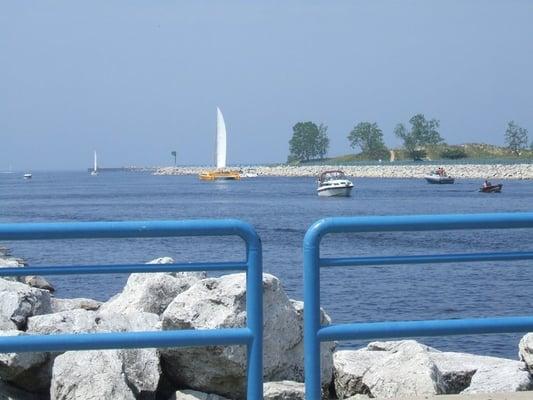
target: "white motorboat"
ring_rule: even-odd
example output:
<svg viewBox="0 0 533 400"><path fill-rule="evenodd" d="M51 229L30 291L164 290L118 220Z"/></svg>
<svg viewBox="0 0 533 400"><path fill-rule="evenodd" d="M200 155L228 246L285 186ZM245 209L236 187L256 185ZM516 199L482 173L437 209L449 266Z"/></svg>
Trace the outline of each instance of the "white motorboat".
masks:
<svg viewBox="0 0 533 400"><path fill-rule="evenodd" d="M443 168L440 168L423 177L425 178L425 179L428 183L433 184L453 184L454 182L454 178L450 176L449 177Z"/></svg>
<svg viewBox="0 0 533 400"><path fill-rule="evenodd" d="M91 171L91 175L94 176L98 175L99 171L98 173L97 158L97 154L95 150L94 152L94 161L93 170Z"/></svg>
<svg viewBox="0 0 533 400"><path fill-rule="evenodd" d="M334 196L341 197L349 197L354 186L352 182L347 179L343 171L337 170L332 170L330 171L326 171L320 174L317 183L318 183L317 192L319 196L326 196L330 197Z"/></svg>
<svg viewBox="0 0 533 400"><path fill-rule="evenodd" d="M23 178L26 179L32 179L32 175L31 173L27 173L23 175Z"/></svg>

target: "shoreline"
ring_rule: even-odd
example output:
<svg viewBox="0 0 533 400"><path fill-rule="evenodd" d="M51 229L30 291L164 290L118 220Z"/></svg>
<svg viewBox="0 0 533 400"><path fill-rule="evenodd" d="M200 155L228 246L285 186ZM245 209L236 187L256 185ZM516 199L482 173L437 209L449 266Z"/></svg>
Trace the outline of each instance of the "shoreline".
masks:
<svg viewBox="0 0 533 400"><path fill-rule="evenodd" d="M358 178L422 178L440 164L424 164L422 165L380 165L360 166L346 165L296 166L268 166L228 168L228 170L240 169L246 171L252 169L260 176L283 177L315 177L325 170L340 169L344 171L347 176ZM447 173L454 178L479 179L511 179L528 180L533 179L533 164L457 164L445 166ZM163 167L156 170L153 175L196 175L211 168L208 167Z"/></svg>

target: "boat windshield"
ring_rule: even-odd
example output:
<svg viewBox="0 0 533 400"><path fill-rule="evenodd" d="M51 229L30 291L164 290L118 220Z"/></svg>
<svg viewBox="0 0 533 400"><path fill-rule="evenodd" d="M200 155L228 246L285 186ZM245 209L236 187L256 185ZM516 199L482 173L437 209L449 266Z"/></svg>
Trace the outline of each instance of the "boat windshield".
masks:
<svg viewBox="0 0 533 400"><path fill-rule="evenodd" d="M319 175L319 182L324 182L332 180L342 179L346 179L344 172L340 171L326 171Z"/></svg>

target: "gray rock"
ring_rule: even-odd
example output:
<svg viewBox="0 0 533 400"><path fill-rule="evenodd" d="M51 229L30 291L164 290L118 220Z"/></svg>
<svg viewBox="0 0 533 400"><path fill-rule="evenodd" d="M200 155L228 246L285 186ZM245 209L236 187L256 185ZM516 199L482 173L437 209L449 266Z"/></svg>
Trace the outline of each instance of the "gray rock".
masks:
<svg viewBox="0 0 533 400"><path fill-rule="evenodd" d="M305 390L304 383L297 382L291 381L279 381L277 382L268 382L264 384L264 393L263 400L305 400Z"/></svg>
<svg viewBox="0 0 533 400"><path fill-rule="evenodd" d="M411 340L394 342L372 342L366 348L358 350L345 350L334 353L334 386L338 397L342 399L359 394L367 394L373 397L381 397L385 398L399 396L428 395L445 393L445 385L440 372L430 357L436 350Z"/></svg>
<svg viewBox="0 0 533 400"><path fill-rule="evenodd" d="M43 277L30 275L32 276L15 276L3 277L4 279L24 283L32 287L34 287L52 292L56 289L45 279ZM0 257L0 268L22 268L26 266L26 263L21 259L9 257L10 258L4 258Z"/></svg>
<svg viewBox="0 0 533 400"><path fill-rule="evenodd" d="M440 372L427 353L421 352L412 353L407 351L399 351L389 354L380 365L372 365L363 376L362 381L364 386L368 387L371 397L384 398L389 398L405 396L435 395L445 393L445 386Z"/></svg>
<svg viewBox="0 0 533 400"><path fill-rule="evenodd" d="M0 353L0 379L13 384L19 387L26 388L30 391L41 391L43 387L35 383L35 377L41 375L42 371L45 367L48 357L46 353L38 352L23 352L21 353ZM14 330L12 331L4 331L0 332L0 336L26 336L27 334L20 331Z"/></svg>
<svg viewBox="0 0 533 400"><path fill-rule="evenodd" d="M68 352L57 357L54 363L50 393L52 400L96 400L103 399L126 400L135 400L136 396L128 384L126 376L123 370L124 365L117 350Z"/></svg>
<svg viewBox="0 0 533 400"><path fill-rule="evenodd" d="M530 371L533 371L533 333L528 333L522 337L519 343L519 351L518 355L520 360L524 361Z"/></svg>
<svg viewBox="0 0 533 400"><path fill-rule="evenodd" d="M168 400L229 400L225 397L219 396L215 394L208 394L193 390L179 390L174 393Z"/></svg>
<svg viewBox="0 0 533 400"><path fill-rule="evenodd" d="M82 309L90 311L95 311L99 309L102 304L103 303L92 299L84 298L64 299L51 297L51 307L53 313L72 310L77 309Z"/></svg>
<svg viewBox="0 0 533 400"><path fill-rule="evenodd" d="M0 278L0 314L14 322L19 330L24 330L26 326L27 318L31 316L51 313L50 293L48 291L30 287L27 285L17 282L8 281Z"/></svg>
<svg viewBox="0 0 533 400"><path fill-rule="evenodd" d="M498 364L484 366L478 369L472 377L469 387L461 392L462 394L485 393L512 392L531 390L533 387L533 382L525 364L523 362L510 360L504 360Z"/></svg>
<svg viewBox="0 0 533 400"><path fill-rule="evenodd" d="M201 280L186 291L178 295L163 313L163 329L209 329L241 327L245 326L246 316L245 301L246 297L245 274L234 274L221 277ZM183 384L200 391L234 397L244 397L246 350L244 346L211 346L209 347L165 349L161 351L167 375L177 384ZM285 294L278 279L265 273L263 279L264 323L264 373L266 381L293 380L303 380L302 350L302 321L297 311Z"/></svg>
<svg viewBox="0 0 533 400"><path fill-rule="evenodd" d="M0 400L44 400L45 397L42 395L27 392L20 389L7 383L0 381Z"/></svg>
<svg viewBox="0 0 533 400"><path fill-rule="evenodd" d="M374 365L381 365L389 354L384 351L369 351L366 349L358 350L343 350L337 351L333 354L334 372L334 385L335 391L339 399L343 399L358 394L369 393L369 388L364 385L362 379L365 373Z"/></svg>
<svg viewBox="0 0 533 400"><path fill-rule="evenodd" d="M102 305L101 310L105 312L128 313L146 312L153 313L160 315L177 295L188 289L192 285L201 279L206 277L206 273L190 272L182 273L149 273L131 274L122 292L111 299ZM148 264L165 264L175 262L171 257L163 257L148 262Z"/></svg>
<svg viewBox="0 0 533 400"><path fill-rule="evenodd" d="M38 334L85 333L108 332L145 331L161 330L161 324L157 315L148 313L138 313L125 315L109 313L99 313L82 309L74 309L53 314L31 317L28 321L28 332ZM159 355L156 349L124 349L117 351L124 365L124 371L128 376L128 384L139 393L150 393L155 392L160 374ZM48 357L42 374L35 379L34 385L46 389L50 386L53 360L61 353L44 353ZM19 385L25 389L28 387Z"/></svg>

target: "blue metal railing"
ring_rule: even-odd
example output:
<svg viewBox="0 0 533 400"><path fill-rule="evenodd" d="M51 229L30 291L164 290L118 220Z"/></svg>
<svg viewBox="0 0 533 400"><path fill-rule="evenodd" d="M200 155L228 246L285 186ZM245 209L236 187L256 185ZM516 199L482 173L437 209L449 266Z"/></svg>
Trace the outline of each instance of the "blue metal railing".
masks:
<svg viewBox="0 0 533 400"><path fill-rule="evenodd" d="M399 338L418 336L435 336L467 334L524 332L533 330L533 317L512 317L469 319L387 322L340 324L320 327L320 267L438 263L482 261L508 261L533 259L533 251L497 253L450 254L438 255L332 258L320 258L320 242L325 235L331 233L360 232L436 231L443 230L488 229L533 228L533 213L502 213L496 214L445 215L387 216L330 218L318 221L309 228L304 239L304 335L306 400L320 400L320 342L340 340Z"/></svg>
<svg viewBox="0 0 533 400"><path fill-rule="evenodd" d="M0 241L56 239L131 238L201 236L238 236L246 242L246 261L235 262L164 264L58 266L15 268L5 268L0 271L1 276L93 274L121 273L206 271L237 270L246 271L246 296L247 326L242 328L205 330L176 330L170 331L81 334L37 335L0 338L0 352L66 351L75 350L133 348L150 348L219 345L247 345L247 399L261 399L263 391L262 360L263 321L262 298L262 249L260 239L251 225L238 220L195 220L191 221L107 222L69 223L40 223L0 224Z"/></svg>

